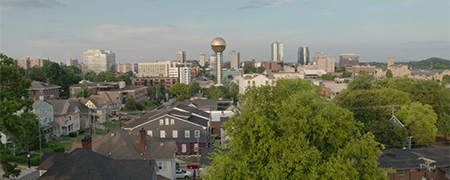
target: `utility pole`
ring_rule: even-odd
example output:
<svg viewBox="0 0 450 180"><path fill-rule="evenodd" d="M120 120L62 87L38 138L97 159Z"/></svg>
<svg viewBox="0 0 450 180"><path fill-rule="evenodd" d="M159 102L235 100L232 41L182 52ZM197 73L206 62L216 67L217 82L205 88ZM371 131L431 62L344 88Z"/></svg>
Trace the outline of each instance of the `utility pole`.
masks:
<svg viewBox="0 0 450 180"><path fill-rule="evenodd" d="M27 154L28 164L28 168L31 168L30 157L29 143L29 139L27 137Z"/></svg>
<svg viewBox="0 0 450 180"><path fill-rule="evenodd" d="M40 154L41 158L43 154L42 151L42 147L41 138L41 134L40 129L41 131L40 127L41 129L40 123L38 120L38 126L39 138L39 142Z"/></svg>
<svg viewBox="0 0 450 180"><path fill-rule="evenodd" d="M427 169L426 173L425 174L425 179L427 179L428 171L430 171L436 169L436 166L435 165L433 166L430 165L437 162L436 161L428 158L422 157L420 157L419 160L422 160L426 162L424 164L420 164L421 167L426 167Z"/></svg>

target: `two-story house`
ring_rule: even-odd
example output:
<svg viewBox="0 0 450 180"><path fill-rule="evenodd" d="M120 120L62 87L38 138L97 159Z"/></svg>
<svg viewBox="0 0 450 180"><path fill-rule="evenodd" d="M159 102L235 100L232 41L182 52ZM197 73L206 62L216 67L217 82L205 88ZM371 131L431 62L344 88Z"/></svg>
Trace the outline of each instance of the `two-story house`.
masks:
<svg viewBox="0 0 450 180"><path fill-rule="evenodd" d="M31 86L31 87L27 89L29 97L34 100L44 100L59 99L60 97L60 92L61 86L52 85L52 84L42 82L38 81L32 81Z"/></svg>
<svg viewBox="0 0 450 180"><path fill-rule="evenodd" d="M68 100L49 100L48 102L52 104L54 113L55 121L59 124L60 128L60 131L61 135L67 135L71 132L72 132L76 131L80 129L80 111L78 107L79 106L71 105L70 104Z"/></svg>
<svg viewBox="0 0 450 180"><path fill-rule="evenodd" d="M96 95L92 95L88 98L102 99L107 101L108 105L107 111L111 114L116 114L120 113L120 110L123 103L123 93L119 91L101 91L103 92L98 92L100 93Z"/></svg>
<svg viewBox="0 0 450 180"><path fill-rule="evenodd" d="M111 116L108 112L108 104L106 100L97 98L79 98L81 103L83 104L90 109L94 111L94 113L93 115L95 119L94 120L97 124L98 125L99 125L106 122L109 118Z"/></svg>
<svg viewBox="0 0 450 180"><path fill-rule="evenodd" d="M44 134L46 141L48 141L50 137L54 135L58 137L60 136L60 129L59 125L55 120L54 114L53 105L47 101L43 100L35 100L32 106L33 107L33 111L35 114L39 123L39 126L44 128Z"/></svg>
<svg viewBox="0 0 450 180"><path fill-rule="evenodd" d="M80 118L79 116L80 122L80 129L85 129L90 128L91 125L93 125L93 121L94 119L93 115L95 114L95 111L89 108L84 104L82 103L80 99L68 99L69 102L71 106L76 106L79 108L80 112Z"/></svg>
<svg viewBox="0 0 450 180"><path fill-rule="evenodd" d="M206 147L209 137L209 113L179 104L180 105L167 109L163 109L156 111L148 112L142 115L141 117L126 125L124 129L128 131L132 134L137 134L143 127L147 132L148 136L158 139L168 139L175 140L177 144L177 156L187 156L201 154L201 148Z"/></svg>

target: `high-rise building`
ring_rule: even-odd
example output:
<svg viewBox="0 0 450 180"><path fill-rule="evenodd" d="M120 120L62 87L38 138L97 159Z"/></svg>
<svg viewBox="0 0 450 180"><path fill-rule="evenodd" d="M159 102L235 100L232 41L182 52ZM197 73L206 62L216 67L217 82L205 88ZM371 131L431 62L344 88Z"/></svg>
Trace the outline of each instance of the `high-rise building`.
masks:
<svg viewBox="0 0 450 180"><path fill-rule="evenodd" d="M162 61L164 62L145 63L138 63L139 75L142 77L168 77L169 75L169 69L171 66L171 61Z"/></svg>
<svg viewBox="0 0 450 180"><path fill-rule="evenodd" d="M175 60L179 62L180 63L185 63L186 61L186 51L180 51L182 52L177 52L175 55Z"/></svg>
<svg viewBox="0 0 450 180"><path fill-rule="evenodd" d="M205 64L205 54L201 53L200 52L199 60L199 64L201 67L205 66L206 62Z"/></svg>
<svg viewBox="0 0 450 180"><path fill-rule="evenodd" d="M299 47L298 50L298 61L297 61L299 65L308 65L310 63L309 52L309 48L306 46L302 46L304 47Z"/></svg>
<svg viewBox="0 0 450 180"><path fill-rule="evenodd" d="M339 60L339 66L342 67L350 67L359 65L359 56L358 54L350 53L344 53L340 55Z"/></svg>
<svg viewBox="0 0 450 180"><path fill-rule="evenodd" d="M215 68L216 60L216 56L215 55L211 55L209 59L209 67L207 68L214 70Z"/></svg>
<svg viewBox="0 0 450 180"><path fill-rule="evenodd" d="M240 67L239 68L240 60L240 53L235 51L232 51L231 54L230 65L230 69L238 70Z"/></svg>
<svg viewBox="0 0 450 180"><path fill-rule="evenodd" d="M68 58L67 60L67 64L65 65L70 66L78 66L78 59L74 59Z"/></svg>
<svg viewBox="0 0 450 180"><path fill-rule="evenodd" d="M284 61L283 56L283 44L284 43L280 42L277 41L271 44L272 52L271 50L272 56L272 60L275 61Z"/></svg>
<svg viewBox="0 0 450 180"><path fill-rule="evenodd" d="M323 70L327 72L328 73L334 72L335 68L335 59L329 56L327 57L321 52L316 52L314 57L313 58L315 62L316 60L317 67L319 70Z"/></svg>
<svg viewBox="0 0 450 180"><path fill-rule="evenodd" d="M111 51L95 49L93 50L87 50L87 51L83 53L83 59L84 63L89 71L93 71L96 73L98 73L103 71L108 72L112 72L116 70L115 67L116 60L115 59L115 55L116 54Z"/></svg>
<svg viewBox="0 0 450 180"><path fill-rule="evenodd" d="M191 68L189 67L180 67L179 70L180 70L179 73L180 71L179 77L180 83L184 83L185 84L190 85L191 81Z"/></svg>
<svg viewBox="0 0 450 180"><path fill-rule="evenodd" d="M125 63L127 64L116 63L115 68L116 66L116 72L121 73L126 73L130 71L131 71L135 74L139 73L138 72L138 64L136 63Z"/></svg>

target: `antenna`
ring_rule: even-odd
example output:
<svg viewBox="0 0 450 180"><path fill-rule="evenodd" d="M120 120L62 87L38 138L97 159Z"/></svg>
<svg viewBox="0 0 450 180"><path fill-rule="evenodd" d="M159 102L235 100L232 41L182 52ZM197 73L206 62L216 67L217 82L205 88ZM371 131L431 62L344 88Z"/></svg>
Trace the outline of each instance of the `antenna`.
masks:
<svg viewBox="0 0 450 180"><path fill-rule="evenodd" d="M428 171L432 171L430 170L436 169L436 168L435 164L434 166L431 166L432 163L436 163L436 161L428 158L422 157L420 157L419 160L421 160L425 161L425 164L420 164L421 167L426 167Z"/></svg>

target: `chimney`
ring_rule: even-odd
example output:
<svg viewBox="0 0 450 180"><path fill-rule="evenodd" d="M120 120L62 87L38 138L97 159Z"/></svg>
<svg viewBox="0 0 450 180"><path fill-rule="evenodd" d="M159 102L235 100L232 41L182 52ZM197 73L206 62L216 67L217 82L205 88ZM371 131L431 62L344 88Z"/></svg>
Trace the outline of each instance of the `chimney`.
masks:
<svg viewBox="0 0 450 180"><path fill-rule="evenodd" d="M141 155L145 154L146 146L146 136L144 128L143 127L140 131L140 151Z"/></svg>
<svg viewBox="0 0 450 180"><path fill-rule="evenodd" d="M81 141L82 141L82 148L87 149L92 151L92 140L91 136L87 135L89 136L84 137Z"/></svg>

